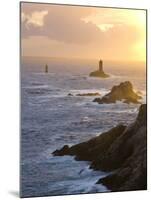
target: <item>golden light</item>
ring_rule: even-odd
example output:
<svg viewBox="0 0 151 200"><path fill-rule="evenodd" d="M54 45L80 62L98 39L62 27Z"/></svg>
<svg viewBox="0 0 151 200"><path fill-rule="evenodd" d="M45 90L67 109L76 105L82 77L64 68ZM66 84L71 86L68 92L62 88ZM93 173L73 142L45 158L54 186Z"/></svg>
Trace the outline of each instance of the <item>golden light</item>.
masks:
<svg viewBox="0 0 151 200"><path fill-rule="evenodd" d="M132 50L133 50L135 54L136 52L137 60L144 61L145 61L146 57L146 44L144 40L142 41L141 41L137 43L134 45Z"/></svg>
<svg viewBox="0 0 151 200"><path fill-rule="evenodd" d="M144 10L138 10L134 11L128 14L128 19L129 23L137 26L142 26L140 27L145 28L146 24L146 11Z"/></svg>
<svg viewBox="0 0 151 200"><path fill-rule="evenodd" d="M136 55L137 60L144 61L145 61L146 57L146 11L142 10L140 11L136 11L134 15L132 16L131 17L131 23L136 26L140 27L140 31L141 35L140 41L139 39L136 44L133 45L132 50L132 51L137 54Z"/></svg>

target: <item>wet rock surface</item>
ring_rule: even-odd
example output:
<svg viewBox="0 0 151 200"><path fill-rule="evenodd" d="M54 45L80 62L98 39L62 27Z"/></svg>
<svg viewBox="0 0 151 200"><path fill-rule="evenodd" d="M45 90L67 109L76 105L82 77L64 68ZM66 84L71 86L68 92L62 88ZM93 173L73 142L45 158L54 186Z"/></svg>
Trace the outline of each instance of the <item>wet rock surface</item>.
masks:
<svg viewBox="0 0 151 200"><path fill-rule="evenodd" d="M70 147L66 145L62 148L53 152L53 156L74 155L76 160L86 160L91 162L90 167L96 170L101 170L112 173L108 176L103 178L97 181L97 184L101 183L105 185L112 191L142 190L147 189L147 123L147 108L146 103L140 106L138 115L134 123L130 124L129 126L125 126L121 124L113 128L108 131L103 133L98 136L93 138L86 142L81 143Z"/></svg>

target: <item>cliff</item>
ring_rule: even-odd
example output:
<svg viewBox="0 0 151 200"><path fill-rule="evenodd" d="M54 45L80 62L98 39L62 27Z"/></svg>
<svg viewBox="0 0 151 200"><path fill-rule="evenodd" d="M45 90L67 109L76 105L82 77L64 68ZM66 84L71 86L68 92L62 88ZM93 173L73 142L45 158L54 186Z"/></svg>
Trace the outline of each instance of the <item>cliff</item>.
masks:
<svg viewBox="0 0 151 200"><path fill-rule="evenodd" d="M61 149L53 152L53 156L74 155L76 160L86 160L91 162L90 167L96 170L101 170L106 171L112 173L110 175L102 179L98 180L97 184L101 183L105 185L112 191L140 190L144 190L147 189L147 126L147 108L146 103L140 106L138 115L134 123L131 124L127 127L121 124L104 133L100 134L99 136L95 137L88 141L70 147L66 145Z"/></svg>

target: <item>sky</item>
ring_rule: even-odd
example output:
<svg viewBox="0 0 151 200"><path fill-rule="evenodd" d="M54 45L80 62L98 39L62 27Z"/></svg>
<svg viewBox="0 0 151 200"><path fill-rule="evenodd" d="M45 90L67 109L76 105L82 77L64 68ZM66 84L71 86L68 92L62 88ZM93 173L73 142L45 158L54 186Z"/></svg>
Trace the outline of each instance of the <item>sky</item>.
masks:
<svg viewBox="0 0 151 200"><path fill-rule="evenodd" d="M21 42L22 54L23 56L54 57L76 58L87 59L99 59L128 61L145 61L146 55L146 11L144 10L121 9L90 7L86 7L58 5L45 4L23 3L21 5Z"/></svg>

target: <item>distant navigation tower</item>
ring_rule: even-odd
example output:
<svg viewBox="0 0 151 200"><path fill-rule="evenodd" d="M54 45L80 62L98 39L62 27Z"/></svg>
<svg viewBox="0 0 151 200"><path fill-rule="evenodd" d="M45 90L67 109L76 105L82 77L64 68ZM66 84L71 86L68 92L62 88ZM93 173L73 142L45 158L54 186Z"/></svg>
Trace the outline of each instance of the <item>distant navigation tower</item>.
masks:
<svg viewBox="0 0 151 200"><path fill-rule="evenodd" d="M99 62L99 71L103 71L103 61L101 59Z"/></svg>
<svg viewBox="0 0 151 200"><path fill-rule="evenodd" d="M48 73L48 65L46 63L45 69L45 73Z"/></svg>
<svg viewBox="0 0 151 200"><path fill-rule="evenodd" d="M96 77L104 78L108 78L110 76L104 72L103 69L103 60L99 60L99 69L95 71L91 72L89 76Z"/></svg>

